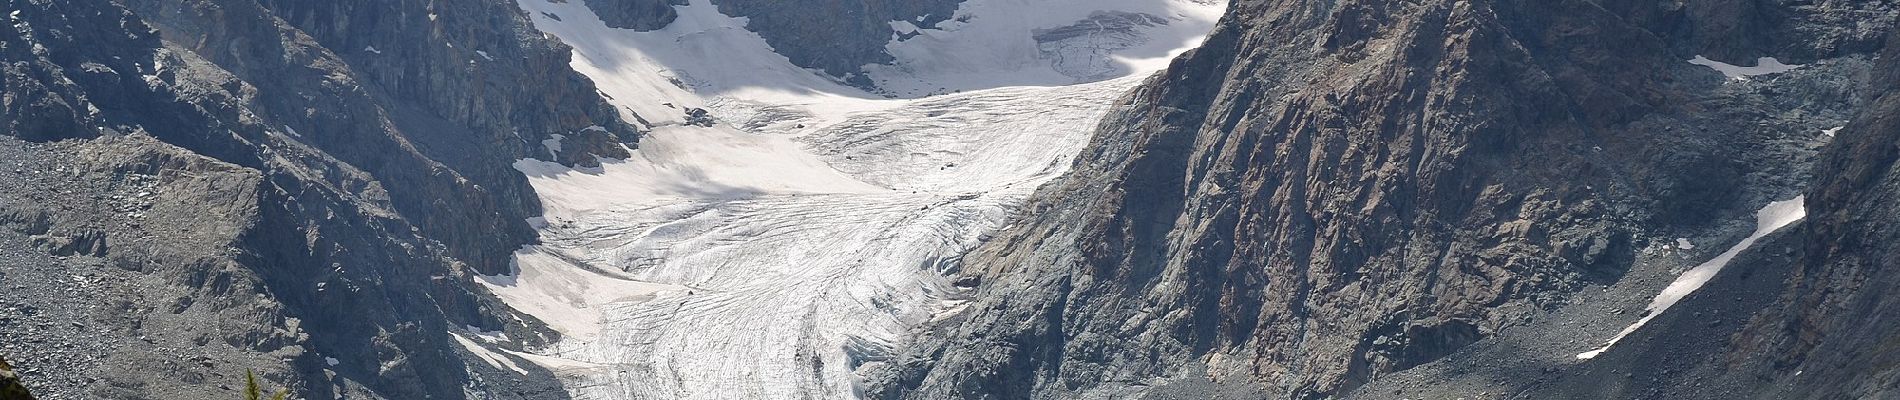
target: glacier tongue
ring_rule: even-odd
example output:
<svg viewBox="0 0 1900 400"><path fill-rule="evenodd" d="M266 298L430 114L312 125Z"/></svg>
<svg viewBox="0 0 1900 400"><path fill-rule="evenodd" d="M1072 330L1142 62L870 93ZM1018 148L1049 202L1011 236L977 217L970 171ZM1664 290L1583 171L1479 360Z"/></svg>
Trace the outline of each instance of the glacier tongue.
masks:
<svg viewBox="0 0 1900 400"><path fill-rule="evenodd" d="M1136 64L1126 76L1092 83L1039 87L996 87L916 99L885 99L792 66L737 20L720 15L702 0L680 8L679 19L665 29L645 33L607 28L579 2L521 1L539 27L575 47L575 68L595 80L611 102L654 127L630 158L583 170L528 158L517 163L547 207L540 243L518 251L513 275L483 277L482 281L509 305L542 319L565 336L560 343L520 356L557 372L577 399L856 398L856 367L879 360L904 341L910 329L951 306L945 274L964 251L1003 225L1035 187L1063 172L1115 100L1161 64ZM1138 11L1159 12L1170 6L1190 8L1162 15L1217 15L1220 5L1158 0ZM706 108L718 122L709 127L685 123L690 108ZM1212 20L1162 24L1162 28L1205 30ZM1033 25L1016 31L1028 38ZM1088 5L1062 0L1051 4Z"/></svg>

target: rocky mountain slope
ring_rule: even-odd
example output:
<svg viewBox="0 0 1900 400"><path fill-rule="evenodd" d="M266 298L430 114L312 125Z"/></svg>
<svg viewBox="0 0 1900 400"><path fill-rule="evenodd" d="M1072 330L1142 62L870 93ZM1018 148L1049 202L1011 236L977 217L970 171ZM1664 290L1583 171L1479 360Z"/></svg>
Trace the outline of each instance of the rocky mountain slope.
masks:
<svg viewBox="0 0 1900 400"><path fill-rule="evenodd" d="M1900 342L1892 333L1900 318L1893 291L1900 288L1900 272L1891 267L1900 263L1900 249L1892 239L1900 236L1893 222L1900 218L1900 202L1893 197L1900 186L1899 154L1893 144L1900 141L1900 36L1893 36L1887 43L1869 85L1868 105L1840 130L1834 143L1822 154L1808 196L1807 221L1791 242L1792 277L1778 288L1776 302L1750 317L1743 331L1732 337L1727 352L1713 363L1719 366L1742 365L1738 370L1753 373L1757 398L1889 398L1900 396Z"/></svg>
<svg viewBox="0 0 1900 400"><path fill-rule="evenodd" d="M68 1L7 1L9 28L0 36L5 62L6 123L0 142L7 163L0 190L0 286L0 346L42 398L213 398L230 396L247 368L292 387L297 397L461 398L490 391L534 387L484 382L446 332L452 329L524 329L523 317L483 296L469 276L507 271L513 249L534 239L526 220L541 211L524 178L508 166L514 159L541 154L582 166L599 156L623 156L638 133L598 97L589 81L566 67L567 49L534 30L513 2L286 2L238 0Z"/></svg>
<svg viewBox="0 0 1900 400"><path fill-rule="evenodd" d="M1106 119L1070 174L1042 188L1025 220L964 258L964 276L980 281L966 310L926 332L895 365L871 376L877 398L1118 398L1136 396L1315 398L1337 396L1507 332L1562 328L1566 341L1512 349L1520 367L1551 358L1568 365L1639 316L1642 301L1721 248L1691 243L1731 242L1753 227L1748 216L1764 204L1802 194L1816 150L1827 146L1823 133L1861 110L1872 52L1892 25L1893 5L1877 2L1656 4L1645 2L1538 1L1400 2L1376 1L1236 1L1208 41L1132 94ZM1781 57L1801 67L1781 72L1687 59L1741 60L1743 56ZM1474 381L1527 379L1543 372L1535 368L1477 376L1455 368L1442 376ZM1439 397L1502 395L1476 386ZM1788 32L1728 42L1729 32ZM1413 388L1445 387L1446 381L1415 381Z"/></svg>
<svg viewBox="0 0 1900 400"><path fill-rule="evenodd" d="M1394 0L1244 0L1225 5L1201 0L5 0L7 23L0 44L0 356L0 386L17 377L41 399L235 398L247 370L301 398L477 399L820 398L1884 398L1900 395L1893 289L1900 150L1900 5L1882 1Z"/></svg>
<svg viewBox="0 0 1900 400"><path fill-rule="evenodd" d="M1550 323L1530 325L1481 342L1442 361L1394 376L1354 394L1361 398L1383 398L1394 392L1426 397L1485 392L1516 398L1892 398L1900 387L1893 358L1891 297L1879 295L1895 282L1884 266L1891 264L1890 236L1893 149L1891 143L1895 130L1892 75L1900 71L1893 45L1883 49L1867 83L1851 95L1862 105L1850 121L1832 131L1831 141L1819 156L1805 192L1805 218L1739 252L1722 273L1635 332L1587 362L1556 357L1525 356L1524 350L1539 348L1538 343L1561 342L1575 331Z"/></svg>

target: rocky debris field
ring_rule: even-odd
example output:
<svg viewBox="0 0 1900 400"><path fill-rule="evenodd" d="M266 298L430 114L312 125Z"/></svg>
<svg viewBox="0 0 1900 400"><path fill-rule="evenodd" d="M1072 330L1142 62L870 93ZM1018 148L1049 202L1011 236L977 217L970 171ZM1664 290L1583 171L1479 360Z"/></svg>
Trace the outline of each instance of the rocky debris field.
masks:
<svg viewBox="0 0 1900 400"><path fill-rule="evenodd" d="M165 259L166 253L224 257L232 230L218 215L226 209L202 203L207 197L244 204L251 199L220 197L220 190L245 191L242 182L253 182L256 176L218 167L161 171L157 167L179 151L147 137L125 137L38 144L0 137L0 189L0 240L0 289L0 351L18 370L25 384L41 399L170 398L226 393L235 397L245 370L255 370L269 382L291 382L282 365L298 353L263 354L237 340L270 325L252 326L258 308L206 298L174 279L210 279L205 290L230 290L238 287L228 272L195 277L164 275L144 263ZM228 174L235 181L221 181L215 176ZM201 184L224 186L215 191Z"/></svg>

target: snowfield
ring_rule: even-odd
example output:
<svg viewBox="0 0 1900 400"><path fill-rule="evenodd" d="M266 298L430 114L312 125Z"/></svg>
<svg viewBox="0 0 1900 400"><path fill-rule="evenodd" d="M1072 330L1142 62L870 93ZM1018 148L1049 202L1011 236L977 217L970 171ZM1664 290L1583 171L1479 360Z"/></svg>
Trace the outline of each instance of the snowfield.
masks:
<svg viewBox="0 0 1900 400"><path fill-rule="evenodd" d="M543 320L565 337L559 343L524 354L490 347L460 331L456 338L490 365L514 369L510 356L556 371L576 399L754 399L858 397L856 368L880 361L906 340L913 327L958 304L948 301L947 278L963 252L1008 222L1035 187L1064 172L1116 99L1204 36L1225 4L1178 0L969 0L954 24L929 28L893 22L893 30L920 34L890 46L899 63L869 69L881 89L873 94L790 64L736 19L722 15L703 0L679 8L680 18L664 30L640 32L607 28L579 1L520 0L539 28L575 47L574 68L590 77L629 120L644 121L652 130L627 160L603 160L599 168L577 169L529 158L517 162L547 208L536 221L543 242L517 251L513 273L479 279L510 306ZM706 108L717 122L710 127L687 124L687 109ZM1135 21L1119 25L1090 22L1109 18Z"/></svg>

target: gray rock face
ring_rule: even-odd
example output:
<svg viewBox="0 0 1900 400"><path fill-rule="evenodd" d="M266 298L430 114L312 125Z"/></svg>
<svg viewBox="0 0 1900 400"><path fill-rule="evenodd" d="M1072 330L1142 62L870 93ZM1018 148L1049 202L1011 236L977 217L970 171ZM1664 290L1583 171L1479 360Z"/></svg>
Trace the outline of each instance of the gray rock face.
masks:
<svg viewBox="0 0 1900 400"><path fill-rule="evenodd" d="M541 140L564 134L561 161L584 166L597 156L620 157L639 133L600 100L590 82L567 68L568 50L535 31L511 1L341 1L137 0L12 1L11 25L0 34L8 121L0 134L0 151L7 163L0 182L0 310L0 350L19 366L37 394L61 398L222 398L252 368L266 381L291 386L297 398L561 398L546 372L495 374L468 358L447 332L473 326L535 344L553 336L480 292L471 274L507 272L510 251L534 239L524 220L540 210L524 179L508 166L514 159L547 152Z"/></svg>
<svg viewBox="0 0 1900 400"><path fill-rule="evenodd" d="M890 62L893 58L883 49L895 35L890 21L910 21L919 27L928 28L951 18L960 0L825 0L803 1L755 0L714 0L720 11L729 16L748 18L747 28L760 34L773 49L787 57L795 65L820 70L830 75L850 78L846 81L858 85L870 85L868 79L856 74L863 65Z"/></svg>
<svg viewBox="0 0 1900 400"><path fill-rule="evenodd" d="M672 6L688 4L686 0L584 0L586 5L597 14L608 27L630 29L638 31L651 31L665 27L678 17L678 13Z"/></svg>
<svg viewBox="0 0 1900 400"><path fill-rule="evenodd" d="M1889 42L1869 72L1831 75L1864 78L1839 97L1853 98L1857 110L1828 143L1815 162L1813 177L1804 181L1807 218L1750 246L1709 282L1594 359L1580 362L1549 346L1577 335L1576 319L1561 316L1481 342L1446 359L1361 389L1356 398L1384 398L1401 393L1407 397L1432 398L1465 393L1525 393L1514 398L1820 399L1825 398L1891 398L1900 394L1893 335L1897 323L1892 296L1884 295L1899 281L1892 274L1895 207L1891 197L1897 184L1893 143L1900 129L1894 117L1900 109L1893 78L1900 70L1900 42ZM1798 75L1789 89L1805 86ZM1798 98L1814 94L1795 92Z"/></svg>
<svg viewBox="0 0 1900 400"><path fill-rule="evenodd" d="M1182 57L1136 92L1102 126L1069 175L1041 189L1026 219L964 258L964 274L982 277L966 310L931 329L900 358L872 372L873 392L881 398L1109 398L1186 393L1304 398L1337 396L1388 374L1432 361L1567 304L1579 290L1624 279L1639 252L1689 232L1713 229L1763 203L1799 193L1820 124L1847 118L1857 81L1811 78L1798 98L1737 92L1707 68L1687 64L1682 38L1648 30L1650 20L1611 12L1590 1L1468 1L1236 2L1203 47ZM1727 15L1687 12L1687 18L1711 24ZM1891 13L1863 20L1872 27L1891 27ZM1851 62L1828 74L1856 74Z"/></svg>

